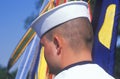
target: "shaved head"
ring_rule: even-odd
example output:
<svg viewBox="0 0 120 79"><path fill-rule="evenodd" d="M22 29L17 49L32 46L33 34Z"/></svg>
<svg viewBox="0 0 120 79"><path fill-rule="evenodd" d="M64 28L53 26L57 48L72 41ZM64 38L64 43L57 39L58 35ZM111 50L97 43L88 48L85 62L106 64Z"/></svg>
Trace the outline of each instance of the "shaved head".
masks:
<svg viewBox="0 0 120 79"><path fill-rule="evenodd" d="M93 32L92 27L88 19L89 18L80 17L82 18L79 18L73 19L64 23L60 25L59 25L46 33L45 35L48 40L52 41L53 35L57 34L63 38L65 39L68 44L68 46L70 46L74 51L77 50L77 51L81 49L80 48L84 47L84 45L86 49L86 47L91 50L92 50L93 38Z"/></svg>

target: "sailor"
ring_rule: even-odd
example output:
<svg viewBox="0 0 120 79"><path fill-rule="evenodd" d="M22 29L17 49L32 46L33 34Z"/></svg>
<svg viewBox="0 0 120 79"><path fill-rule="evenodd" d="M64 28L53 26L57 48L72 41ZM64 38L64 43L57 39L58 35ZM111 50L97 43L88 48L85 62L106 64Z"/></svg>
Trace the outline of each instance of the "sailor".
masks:
<svg viewBox="0 0 120 79"><path fill-rule="evenodd" d="M37 33L40 39L40 42L44 48L44 55L51 73L55 75L55 78L53 79L114 79L114 78L104 71L101 67L96 64L92 62L92 58L91 53L92 55L93 37L93 32L92 27L89 20L89 16L87 3L83 1L72 1L60 5L51 10L47 11L47 12L40 16L33 22L31 26Z"/></svg>

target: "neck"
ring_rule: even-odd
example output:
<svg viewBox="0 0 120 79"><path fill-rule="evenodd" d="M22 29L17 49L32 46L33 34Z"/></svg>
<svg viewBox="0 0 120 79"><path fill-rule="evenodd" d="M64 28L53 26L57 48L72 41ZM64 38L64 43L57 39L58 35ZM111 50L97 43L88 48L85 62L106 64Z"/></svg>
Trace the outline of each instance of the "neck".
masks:
<svg viewBox="0 0 120 79"><path fill-rule="evenodd" d="M77 52L68 52L64 53L64 55L62 57L62 63L61 67L62 69L69 65L79 62L86 61L92 61L92 59L91 52L87 51L83 50L85 51Z"/></svg>

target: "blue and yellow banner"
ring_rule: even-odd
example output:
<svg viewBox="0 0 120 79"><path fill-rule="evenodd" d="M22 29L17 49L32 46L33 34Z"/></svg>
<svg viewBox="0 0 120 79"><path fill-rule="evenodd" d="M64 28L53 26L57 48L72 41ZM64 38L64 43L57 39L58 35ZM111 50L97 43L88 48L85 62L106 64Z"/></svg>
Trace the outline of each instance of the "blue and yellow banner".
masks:
<svg viewBox="0 0 120 79"><path fill-rule="evenodd" d="M95 36L94 41L93 54L93 58L94 62L98 64L106 70L109 74L113 75L114 68L115 54L116 45L117 37L118 20L118 15L119 11L118 9L120 4L120 0L96 0L96 4L94 10L92 23L94 30L94 34Z"/></svg>

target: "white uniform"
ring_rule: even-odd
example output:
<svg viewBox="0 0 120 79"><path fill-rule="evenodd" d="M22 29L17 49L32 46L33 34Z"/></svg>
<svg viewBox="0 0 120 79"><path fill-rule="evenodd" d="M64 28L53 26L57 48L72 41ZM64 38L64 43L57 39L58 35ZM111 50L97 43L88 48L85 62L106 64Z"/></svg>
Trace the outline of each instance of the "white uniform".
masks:
<svg viewBox="0 0 120 79"><path fill-rule="evenodd" d="M114 78L104 71L101 67L96 64L90 63L86 63L82 62L83 63L85 64L81 64L81 62L80 63L74 64L70 66L62 71L57 75L56 75L54 79L114 79Z"/></svg>

